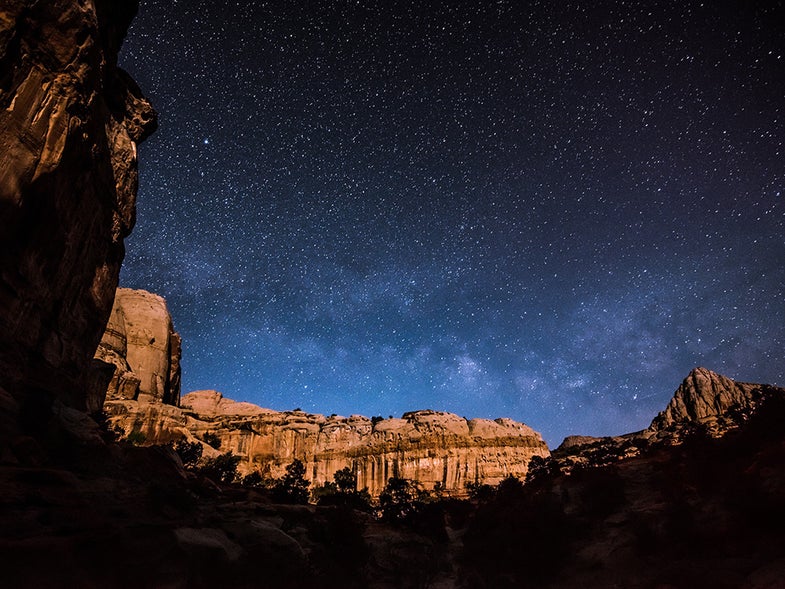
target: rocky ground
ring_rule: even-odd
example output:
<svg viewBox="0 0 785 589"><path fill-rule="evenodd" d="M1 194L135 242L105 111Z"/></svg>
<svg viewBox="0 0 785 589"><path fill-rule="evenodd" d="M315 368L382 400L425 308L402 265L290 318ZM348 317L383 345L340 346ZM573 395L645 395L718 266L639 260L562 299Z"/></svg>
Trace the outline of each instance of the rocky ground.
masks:
<svg viewBox="0 0 785 589"><path fill-rule="evenodd" d="M413 516L397 522L380 521L371 514L338 507L275 504L264 492L211 482L185 473L170 450L161 447L143 448L123 444L75 445L45 465L6 465L0 468L0 557L5 587L360 587L385 588L410 587L689 588L697 587L763 589L781 588L785 573L785 533L779 524L785 512L785 394L760 403L741 426L716 439L704 431L690 434L679 445L655 444L638 455L610 465L573 469L570 475L554 472L526 484L512 478L472 501L447 500L433 503Z"/></svg>

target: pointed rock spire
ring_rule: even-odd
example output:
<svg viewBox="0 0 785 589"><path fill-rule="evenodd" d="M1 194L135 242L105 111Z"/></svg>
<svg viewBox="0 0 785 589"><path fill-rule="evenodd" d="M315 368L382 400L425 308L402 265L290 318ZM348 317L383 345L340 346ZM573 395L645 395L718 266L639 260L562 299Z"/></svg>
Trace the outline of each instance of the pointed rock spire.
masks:
<svg viewBox="0 0 785 589"><path fill-rule="evenodd" d="M697 367L692 370L675 392L673 397L664 411L657 415L650 426L649 430L662 430L676 424L694 421L702 421L723 415L732 407L747 408L752 406L755 401L754 391L760 389L760 385L738 382L703 367Z"/></svg>

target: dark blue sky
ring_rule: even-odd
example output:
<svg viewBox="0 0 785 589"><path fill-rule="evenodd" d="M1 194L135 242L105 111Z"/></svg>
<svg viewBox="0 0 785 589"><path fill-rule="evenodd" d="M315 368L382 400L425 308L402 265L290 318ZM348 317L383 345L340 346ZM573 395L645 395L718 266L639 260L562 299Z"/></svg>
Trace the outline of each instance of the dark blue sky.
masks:
<svg viewBox="0 0 785 589"><path fill-rule="evenodd" d="M426 407L473 417L513 417L537 428L553 446L566 434L617 434L645 427L693 366L702 365L742 380L785 384L785 163L785 55L780 27L785 20L783 2L406 2L341 1L291 2L143 0L120 60L160 111L160 130L140 147L141 171L137 226L130 238L121 283L165 295L184 342L183 389L209 388L274 409L385 416Z"/></svg>

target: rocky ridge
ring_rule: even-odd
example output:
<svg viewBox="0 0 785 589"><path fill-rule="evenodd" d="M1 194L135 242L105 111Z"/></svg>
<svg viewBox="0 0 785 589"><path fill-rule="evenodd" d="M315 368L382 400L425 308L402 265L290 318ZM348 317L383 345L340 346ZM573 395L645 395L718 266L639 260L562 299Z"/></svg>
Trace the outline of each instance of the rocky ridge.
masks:
<svg viewBox="0 0 785 589"><path fill-rule="evenodd" d="M745 412L753 408L759 398L761 392L767 385L737 382L701 366L692 370L676 391L665 410L656 416L646 431L661 435L670 430L674 430L688 423L700 423L715 427L721 430L731 425L733 411Z"/></svg>
<svg viewBox="0 0 785 589"><path fill-rule="evenodd" d="M286 466L295 459L305 462L307 475L317 486L331 480L334 473L347 466L357 474L358 486L377 496L391 476L419 480L428 489L437 485L455 496L464 495L467 482L495 484L508 475L525 477L531 458L551 455L541 436L529 427L508 419L466 419L452 414L426 410L407 413L400 418L383 419L360 416L326 416L298 411L276 411L226 398L218 391L196 391L179 398L179 364L180 342L163 298L144 291L118 289L115 305L96 357L113 364L118 368L108 387L105 409L113 426L149 444L162 444L184 440L201 443L206 457L230 451L241 458L238 470L243 474L258 471L275 478L283 475ZM677 444L686 432L699 425L717 437L734 428L770 386L737 382L706 369L697 367L687 376L664 411L660 413L646 430L613 437L569 436L552 455L564 472L579 464L605 464L639 455L643 448L654 443Z"/></svg>
<svg viewBox="0 0 785 589"><path fill-rule="evenodd" d="M145 291L120 288L103 338L95 357L114 366L116 371L109 384L104 409L112 426L150 445L188 440L202 444L205 457L229 451L242 458L238 470L245 475L256 470L273 477L280 477L295 458L305 463L307 476L317 485L332 481L334 472L349 466L357 475L359 489L365 488L377 496L391 476L419 480L428 490L438 483L445 491L458 496L465 494L466 483L496 484L508 475L524 477L532 456L549 456L549 451L540 434L527 426L509 419L466 419L453 414L426 410L407 413L400 418L380 419L354 415L348 417L311 414L300 411L276 411L229 399L215 391L196 391L179 398L180 341L163 298ZM219 440L217 449L203 440Z"/></svg>
<svg viewBox="0 0 785 589"><path fill-rule="evenodd" d="M6 442L21 434L33 433L56 407L91 411L100 410L110 370L91 359L108 319L124 253L123 241L134 225L137 182L136 146L156 128L156 114L131 78L117 66L118 51L138 4L135 0L80 2L73 0L3 2L0 8L0 426L0 434Z"/></svg>

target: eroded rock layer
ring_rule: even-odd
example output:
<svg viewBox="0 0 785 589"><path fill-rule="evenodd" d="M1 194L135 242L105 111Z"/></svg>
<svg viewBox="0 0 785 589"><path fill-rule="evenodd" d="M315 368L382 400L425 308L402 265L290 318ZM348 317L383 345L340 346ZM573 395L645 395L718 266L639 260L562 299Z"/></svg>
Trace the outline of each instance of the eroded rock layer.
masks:
<svg viewBox="0 0 785 589"><path fill-rule="evenodd" d="M100 410L108 369L91 361L110 312L124 253L123 241L134 224L137 172L136 145L155 129L156 115L131 78L116 66L118 50L137 8L137 0L51 1L13 0L0 4L0 411L5 434L46 414L53 402L84 410Z"/></svg>
<svg viewBox="0 0 785 589"><path fill-rule="evenodd" d="M549 456L548 448L538 433L526 425L507 419L465 419L456 415L426 410L406 413L403 417L379 420L356 415L348 417L308 414L300 411L279 412L229 400L216 391L197 391L184 396L179 407L129 401L107 401L106 408L112 422L128 433L139 432L147 443L164 443L180 439L201 440L209 433L221 441L218 450L205 445L207 455L230 451L242 457L241 472L261 471L275 477L283 475L285 466L297 458L305 463L308 477L317 485L330 481L337 470L348 467L358 474L358 488L367 488L372 495L377 495L392 476L418 480L429 490L437 484L452 494L463 495L466 483L478 482L496 484L507 475L524 476L532 456Z"/></svg>

